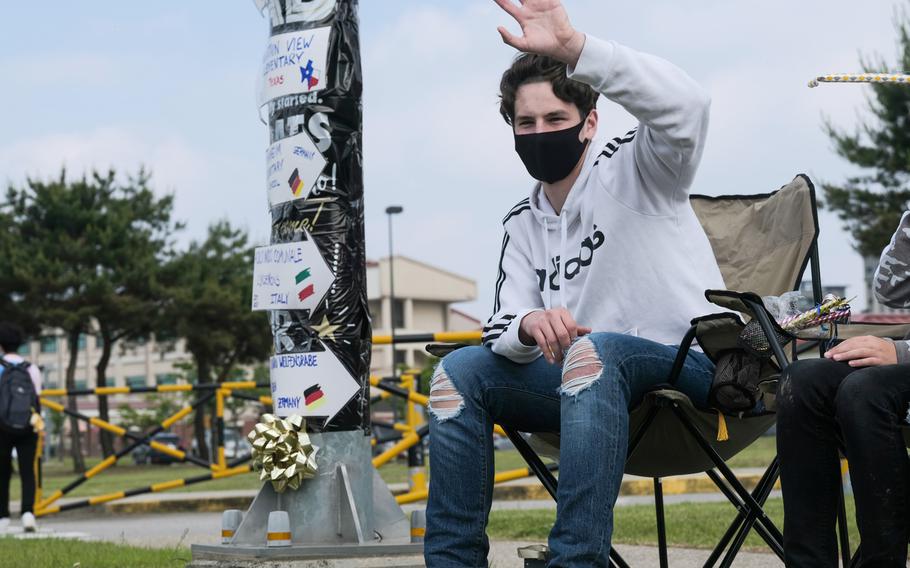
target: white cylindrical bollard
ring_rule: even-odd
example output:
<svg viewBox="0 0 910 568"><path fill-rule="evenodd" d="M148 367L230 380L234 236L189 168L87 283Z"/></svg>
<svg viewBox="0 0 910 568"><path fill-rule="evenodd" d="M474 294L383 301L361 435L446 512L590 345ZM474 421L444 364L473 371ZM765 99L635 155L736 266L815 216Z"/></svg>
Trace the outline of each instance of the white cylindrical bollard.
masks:
<svg viewBox="0 0 910 568"><path fill-rule="evenodd" d="M222 520L222 544L230 544L238 527L242 521L243 515L242 511L235 509L231 509L223 511Z"/></svg>
<svg viewBox="0 0 910 568"><path fill-rule="evenodd" d="M269 515L267 529L267 547L284 547L291 546L291 536L288 513L285 511L272 511Z"/></svg>
<svg viewBox="0 0 910 568"><path fill-rule="evenodd" d="M410 531L411 537L411 542L416 543L425 541L424 539L426 528L426 515L425 510L416 510L411 513L411 527Z"/></svg>

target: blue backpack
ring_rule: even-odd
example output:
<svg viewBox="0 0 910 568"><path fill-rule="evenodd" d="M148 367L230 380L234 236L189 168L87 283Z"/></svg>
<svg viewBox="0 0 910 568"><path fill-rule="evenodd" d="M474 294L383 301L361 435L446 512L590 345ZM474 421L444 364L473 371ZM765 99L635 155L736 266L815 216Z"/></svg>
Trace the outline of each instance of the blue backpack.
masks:
<svg viewBox="0 0 910 568"><path fill-rule="evenodd" d="M8 431L21 432L31 430L31 417L33 410L37 408L37 394L28 369L31 364L26 361L19 363L14 363L0 359L0 366L2 370L0 377L0 427Z"/></svg>

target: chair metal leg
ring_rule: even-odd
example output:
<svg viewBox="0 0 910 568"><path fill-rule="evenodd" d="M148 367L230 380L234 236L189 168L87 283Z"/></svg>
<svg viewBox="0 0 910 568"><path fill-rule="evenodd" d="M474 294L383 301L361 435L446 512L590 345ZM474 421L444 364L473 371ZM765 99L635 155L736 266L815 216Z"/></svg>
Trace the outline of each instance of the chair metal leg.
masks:
<svg viewBox="0 0 910 568"><path fill-rule="evenodd" d="M692 436L696 442L715 465L720 473L748 510L754 513L758 524L755 528L759 535L766 541L768 546L783 560L782 535L779 530L767 516L755 498L742 485L723 460L701 434L697 428L682 411L676 403L669 406Z"/></svg>
<svg viewBox="0 0 910 568"><path fill-rule="evenodd" d="M615 549L611 545L610 556L610 560L611 564L617 568L630 568L629 564L623 559Z"/></svg>
<svg viewBox="0 0 910 568"><path fill-rule="evenodd" d="M706 473L727 499L737 510L737 515L706 561L703 567L707 568L715 566L721 555L727 548L731 541L737 533L747 517L748 512L743 503L718 473L714 470L711 470ZM767 474L770 469L766 471L765 476L769 475Z"/></svg>
<svg viewBox="0 0 910 568"><path fill-rule="evenodd" d="M664 504L661 478L653 477L654 485L655 506L657 527L659 562L661 568L668 568L668 556Z"/></svg>
<svg viewBox="0 0 910 568"><path fill-rule="evenodd" d="M729 558L732 560L741 548L742 542L754 523L755 517L716 471L710 469L707 474L728 500L738 511L737 517L733 521L703 566L707 568L715 566L721 555L730 546L725 561ZM765 503L773 488L779 474L779 469L776 459L767 469L752 494L761 505ZM735 535L737 538L733 545L729 545ZM766 534L762 536L767 540L771 536ZM761 533L762 527L760 526L755 529ZM743 528L748 525L748 529Z"/></svg>
<svg viewBox="0 0 910 568"><path fill-rule="evenodd" d="M558 483L556 478L552 474L549 469L521 435L516 431L510 428L504 428L505 432L526 463L528 464L529 468L541 482L553 499L557 501L557 489Z"/></svg>
<svg viewBox="0 0 910 568"><path fill-rule="evenodd" d="M721 567L726 568L731 566L736 556L739 552L749 533L755 525L757 518L757 511L749 511L742 520L741 525L727 552L724 559L721 564ZM764 505L773 488L774 484L779 476L779 459L775 457L752 494L761 507ZM755 529L761 534L761 525ZM781 554L783 553L781 540Z"/></svg>

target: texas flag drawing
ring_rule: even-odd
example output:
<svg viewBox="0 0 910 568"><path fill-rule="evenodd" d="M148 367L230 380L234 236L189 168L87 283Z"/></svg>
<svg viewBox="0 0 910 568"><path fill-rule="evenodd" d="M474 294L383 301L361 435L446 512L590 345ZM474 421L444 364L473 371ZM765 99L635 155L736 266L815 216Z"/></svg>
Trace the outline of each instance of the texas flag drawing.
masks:
<svg viewBox="0 0 910 568"><path fill-rule="evenodd" d="M315 293L314 285L311 283L298 292L298 297L300 301L304 301ZM295 283L298 285L304 284L311 276L310 268L307 268L297 274L295 278Z"/></svg>
<svg viewBox="0 0 910 568"><path fill-rule="evenodd" d="M306 83L308 87L308 90L310 90L320 82L314 75L315 70L313 64L313 60L308 60L306 67L300 67L301 75L301 83Z"/></svg>
<svg viewBox="0 0 910 568"><path fill-rule="evenodd" d="M292 192L295 197L299 197L303 189L304 184L299 174L299 169L295 168L290 177L288 183Z"/></svg>

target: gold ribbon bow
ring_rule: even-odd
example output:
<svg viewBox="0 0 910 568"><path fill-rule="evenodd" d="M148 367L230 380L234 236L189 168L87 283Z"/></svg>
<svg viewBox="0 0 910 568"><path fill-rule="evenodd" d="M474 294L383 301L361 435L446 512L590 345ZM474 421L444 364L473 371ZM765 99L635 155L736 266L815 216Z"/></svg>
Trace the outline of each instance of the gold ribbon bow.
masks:
<svg viewBox="0 0 910 568"><path fill-rule="evenodd" d="M288 488L297 490L304 479L310 479L316 475L317 467L315 456L318 448L314 446L305 430L305 421L299 414L282 419L270 414L264 414L261 420L247 436L252 445L253 467L260 470L260 481L270 480L276 492L281 493Z"/></svg>

